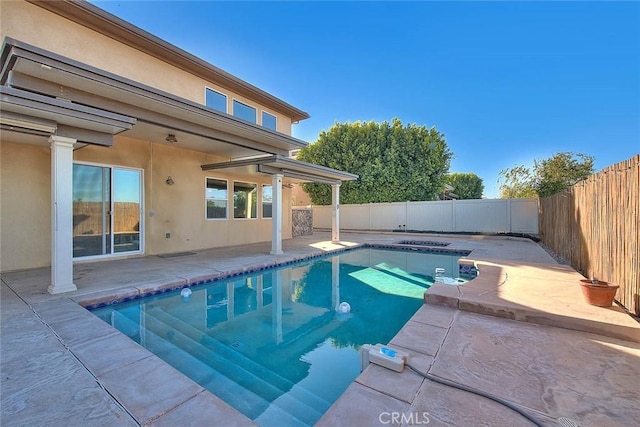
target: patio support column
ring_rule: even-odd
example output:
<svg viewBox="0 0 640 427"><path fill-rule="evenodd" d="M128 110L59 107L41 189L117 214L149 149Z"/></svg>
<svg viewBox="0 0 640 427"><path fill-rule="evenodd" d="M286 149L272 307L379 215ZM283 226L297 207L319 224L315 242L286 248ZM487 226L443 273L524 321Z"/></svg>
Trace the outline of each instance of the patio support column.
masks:
<svg viewBox="0 0 640 427"><path fill-rule="evenodd" d="M75 139L53 135L49 139L51 150L51 225L52 232L51 241L51 284L48 288L48 293L55 294L78 290L73 281L73 204L72 200L73 190L73 147L76 142Z"/></svg>
<svg viewBox="0 0 640 427"><path fill-rule="evenodd" d="M282 201L283 203L282 194L282 186L283 174L273 174L272 177L272 249L270 253L273 255L279 255L283 253L282 248Z"/></svg>
<svg viewBox="0 0 640 427"><path fill-rule="evenodd" d="M339 232L339 194L340 184L332 184L332 242L336 243L340 241Z"/></svg>

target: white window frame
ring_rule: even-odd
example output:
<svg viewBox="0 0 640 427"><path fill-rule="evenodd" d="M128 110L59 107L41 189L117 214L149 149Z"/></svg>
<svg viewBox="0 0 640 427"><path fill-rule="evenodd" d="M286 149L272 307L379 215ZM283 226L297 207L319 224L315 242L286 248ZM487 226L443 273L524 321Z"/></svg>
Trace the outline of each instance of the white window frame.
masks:
<svg viewBox="0 0 640 427"><path fill-rule="evenodd" d="M270 130L277 131L278 120L276 115L264 110L261 110L261 126L265 127L265 128ZM275 122L275 126L274 129L269 128L265 126L264 125L264 115L267 115L273 117Z"/></svg>
<svg viewBox="0 0 640 427"><path fill-rule="evenodd" d="M258 185L256 182L252 182L239 180L233 180L233 188L231 189L232 201L232 207L233 213L232 220L254 220L258 219L258 201L259 203L258 196L259 198L258 191ZM235 194L235 183L239 183L251 185L255 185L256 197L256 217L241 217L239 218L235 217L235 198L233 197Z"/></svg>
<svg viewBox="0 0 640 427"><path fill-rule="evenodd" d="M204 205L205 221L214 221L229 220L229 180L225 178L211 176L207 176L205 179L205 201ZM210 179L220 181L224 181L226 184L226 198L225 217L221 218L208 218L208 207L207 203L210 198L207 197L208 181ZM212 200L216 200L218 199L210 199Z"/></svg>
<svg viewBox="0 0 640 427"><path fill-rule="evenodd" d="M144 254L145 248L145 209L144 176L145 178L144 169L117 165L113 164L81 161L74 160L73 164L101 167L111 169L110 179L111 197L109 209L112 213L114 209L113 190L113 182L114 178L113 169L130 170L140 172L140 187L139 191L140 203L139 248L137 251L120 252L113 252L114 244L114 239L113 226L114 220L113 215L110 215L110 238L111 240L110 245L112 253L107 254L93 255L81 257L72 257L73 261L87 261L99 259L116 258Z"/></svg>
<svg viewBox="0 0 640 427"><path fill-rule="evenodd" d="M241 120L243 120L250 123L257 124L258 124L258 108L239 100L235 98L232 98L232 108L231 115ZM241 117L235 115L235 104L236 102L245 106L251 108L255 111L255 116L256 116L254 121L247 120Z"/></svg>
<svg viewBox="0 0 640 427"><path fill-rule="evenodd" d="M224 113L228 113L229 109L229 96L226 94L208 86L205 86L204 97L204 105L214 110L215 111L219 111ZM225 110L223 111L217 109L212 107L207 106L207 90L209 90L225 97Z"/></svg>
<svg viewBox="0 0 640 427"><path fill-rule="evenodd" d="M260 201L261 208L260 213L260 218L262 219L271 220L273 216L273 185L271 184L263 184L265 183L261 184ZM272 200L271 204L272 208L272 216L268 217L264 217L264 202L263 198L264 194L264 187L271 187L272 191Z"/></svg>

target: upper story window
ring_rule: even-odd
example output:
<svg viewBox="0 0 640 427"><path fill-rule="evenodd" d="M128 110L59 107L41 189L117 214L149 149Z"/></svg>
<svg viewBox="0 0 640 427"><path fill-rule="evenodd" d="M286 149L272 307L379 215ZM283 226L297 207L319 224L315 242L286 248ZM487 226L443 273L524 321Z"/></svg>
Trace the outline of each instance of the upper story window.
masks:
<svg viewBox="0 0 640 427"><path fill-rule="evenodd" d="M276 130L276 122L277 124L276 116L271 114L264 111L262 111L262 126L264 127L272 130Z"/></svg>
<svg viewBox="0 0 640 427"><path fill-rule="evenodd" d="M255 108L238 101L234 99L233 104L233 115L237 117L253 123L257 123L257 117Z"/></svg>
<svg viewBox="0 0 640 427"><path fill-rule="evenodd" d="M227 217L228 194L227 189L227 181L213 178L206 178L206 219L226 219Z"/></svg>
<svg viewBox="0 0 640 427"><path fill-rule="evenodd" d="M227 111L227 96L210 88L206 88L205 99L205 103L207 107L226 113Z"/></svg>

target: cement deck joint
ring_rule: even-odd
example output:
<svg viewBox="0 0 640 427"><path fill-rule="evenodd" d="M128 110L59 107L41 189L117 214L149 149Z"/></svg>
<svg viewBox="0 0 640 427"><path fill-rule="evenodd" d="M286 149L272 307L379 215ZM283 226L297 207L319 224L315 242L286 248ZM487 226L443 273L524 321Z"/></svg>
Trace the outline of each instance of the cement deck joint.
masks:
<svg viewBox="0 0 640 427"><path fill-rule="evenodd" d="M640 345L632 341L640 327L636 321L618 311L587 307L569 286L577 272L555 263L538 245L526 240L417 235L411 238L452 242L449 248L472 249L472 256L487 273L491 268L506 269L509 282L491 289L491 283L480 283L479 292L448 285L435 285L425 296L425 303L391 342L410 353L410 359L422 373L430 371L463 381L480 381L519 399L519 404L537 414L546 425L555 425L555 419L546 413L578 419L582 425L598 426L613 422L625 426L640 418L637 404L640 394L631 381L640 376ZM49 348L71 357L60 359L65 372L84 372L83 377L105 379L110 393L116 396L122 407L100 388L92 388L91 396L101 396L96 408L112 408L101 412L73 412L70 419L78 421L91 414L91 424L118 425L145 423L152 425L175 425L176 420L210 421L224 415L227 425L249 425L254 423L167 365L168 372L184 381L183 391L169 392L167 404L142 410L135 395L137 386L117 384L123 376L121 370L165 363L119 333L105 333L73 327L76 309L93 316L78 305L139 296L144 293L185 286L190 279L205 277L212 271L242 271L276 262L282 264L324 253L316 237L285 241L285 255L276 257L259 253L268 250L268 245L205 250L188 263L151 257L77 265L79 290L64 296L52 296L43 291L48 284L48 268L2 274L2 391L3 423L10 417L38 420L67 420L63 413L45 415L35 407L6 406L27 398L5 381L4 372L22 372L13 365L22 355L34 361L44 377L18 378L18 384L26 385L25 381L47 381L48 364L38 355ZM415 416L428 412L432 426L439 422L459 425L483 423L490 425L528 425L508 410L434 383L407 372L390 379L379 367L369 367L323 416L317 425L386 425L372 409ZM396 234L343 234L344 247L361 245L367 242L394 242L407 237ZM474 305L481 307L511 310L519 322L466 311ZM582 320L600 323L599 335L565 329ZM524 330L533 338L496 353L495 344L519 336ZM535 290L545 281L539 279L542 270L560 279L546 281L560 291ZM527 384L534 384L540 376L548 386L540 396L529 394ZM151 376L138 378L146 389L167 379ZM43 325L32 309L59 335L64 345ZM470 364L469 350L481 355L477 365ZM513 283L536 283L533 289L513 287ZM109 359L110 352L99 352L107 347L118 352L121 357ZM510 381L497 373L518 372ZM612 333L625 335L626 341L605 336ZM12 287L30 307L13 297ZM65 388L74 389L74 382L60 381ZM554 327L534 324L546 322L550 317ZM8 337L17 343L17 347L7 347ZM516 298L534 298L524 305ZM535 375L528 383L521 374ZM22 339L16 338L15 331L25 332ZM566 343L575 340L576 344L565 349ZM545 307L544 301L559 301ZM504 367L521 366L515 371ZM606 364L610 371L599 371ZM545 347L547 354L536 352ZM123 408L136 416L135 421ZM571 396L581 399L578 405Z"/></svg>

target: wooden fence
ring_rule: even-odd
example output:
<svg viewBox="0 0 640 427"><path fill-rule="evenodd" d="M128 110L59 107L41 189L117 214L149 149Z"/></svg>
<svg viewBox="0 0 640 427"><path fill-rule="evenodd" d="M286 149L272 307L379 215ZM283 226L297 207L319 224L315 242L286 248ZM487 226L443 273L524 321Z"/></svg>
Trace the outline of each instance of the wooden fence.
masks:
<svg viewBox="0 0 640 427"><path fill-rule="evenodd" d="M73 202L73 216L74 236L79 235L85 235L102 234L102 216L103 204L99 202ZM135 231L139 231L139 212L140 207L139 203L127 202L114 202L113 221L114 233ZM107 221L111 220L107 216Z"/></svg>
<svg viewBox="0 0 640 427"><path fill-rule="evenodd" d="M560 193L540 200L539 228L542 242L569 262L572 267L588 278L593 277L620 285L616 299L632 313L640 316L640 154L630 159L608 167Z"/></svg>

